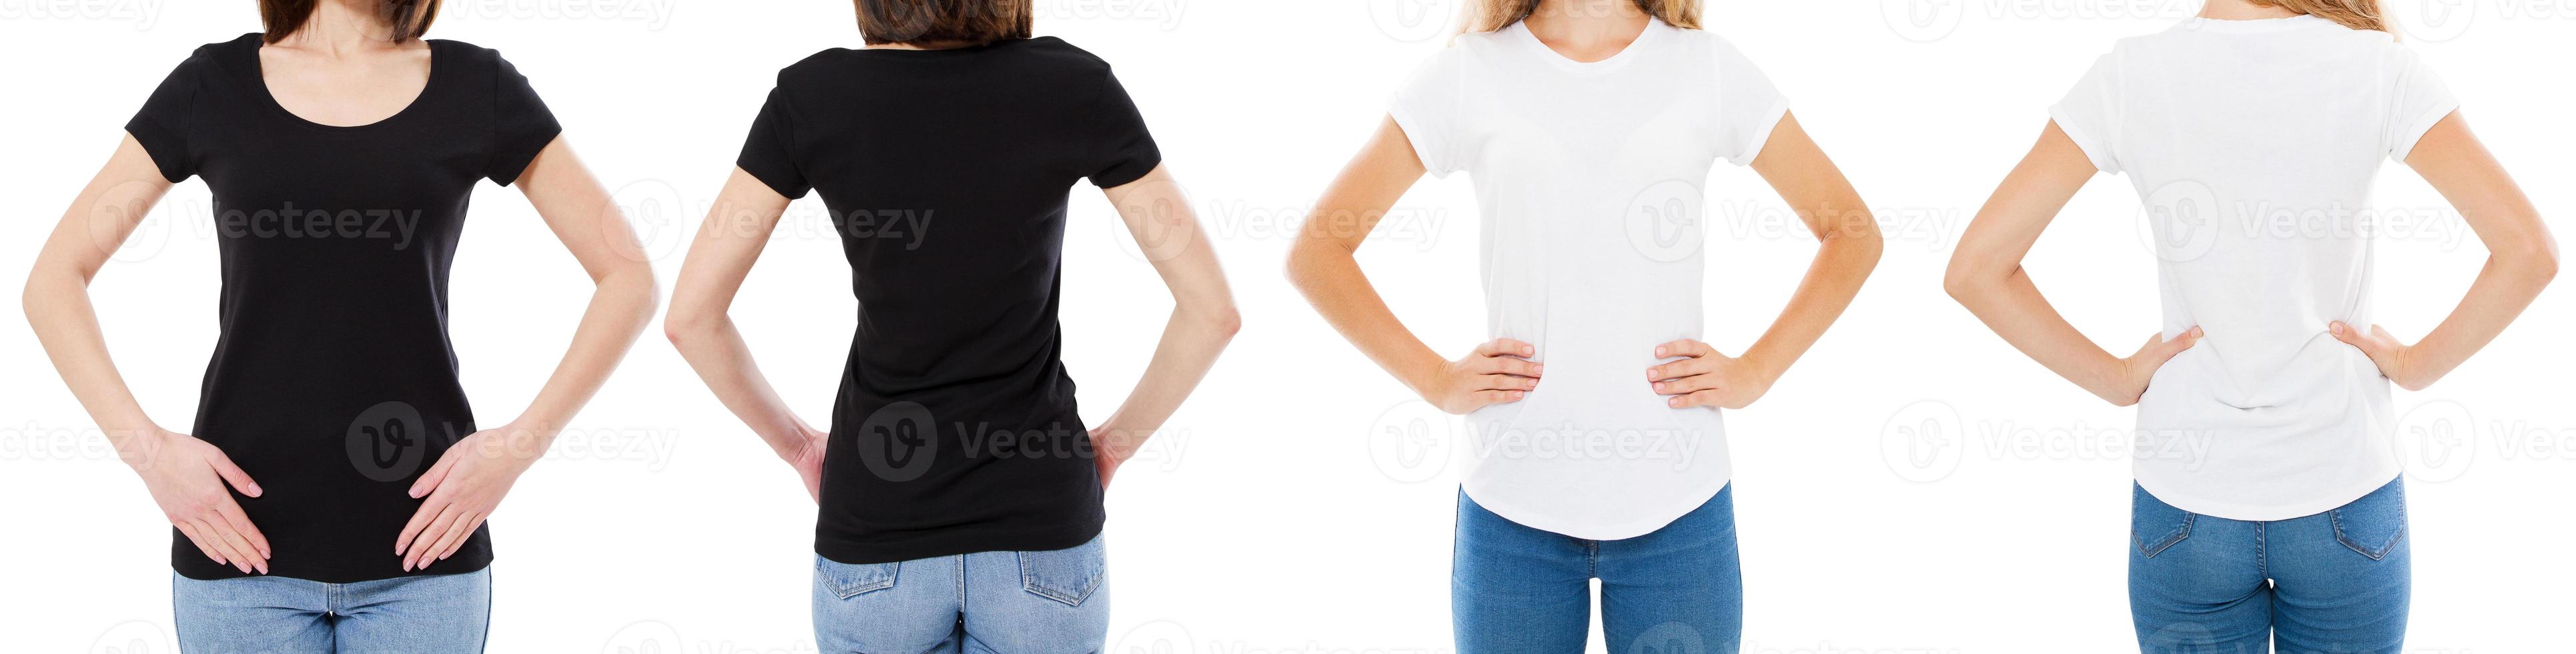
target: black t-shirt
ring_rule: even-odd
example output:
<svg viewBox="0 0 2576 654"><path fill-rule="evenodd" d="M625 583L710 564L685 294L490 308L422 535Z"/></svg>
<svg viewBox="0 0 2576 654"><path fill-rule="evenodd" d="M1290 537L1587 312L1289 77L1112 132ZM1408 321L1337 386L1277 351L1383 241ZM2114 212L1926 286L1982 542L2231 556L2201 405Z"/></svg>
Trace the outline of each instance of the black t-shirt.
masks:
<svg viewBox="0 0 2576 654"><path fill-rule="evenodd" d="M837 399L823 474L816 553L844 563L878 563L982 551L1063 549L1097 536L1105 517L1089 439L1075 407L1075 386L1059 359L1059 263L1069 191L1084 178L1103 188L1131 183L1159 165L1160 156L1135 106L1102 60L1057 38L1042 37L953 50L832 49L785 68L750 131L737 165L788 198L818 189L843 242L860 311Z"/></svg>
<svg viewBox="0 0 2576 654"><path fill-rule="evenodd" d="M429 40L433 65L426 87L406 109L365 126L326 126L296 117L271 97L260 73L261 34L201 47L173 71L126 127L167 179L206 178L221 255L220 337L204 377L193 435L219 447L264 489L263 497L234 496L272 545L271 572L276 576L340 583L414 575L471 572L489 564L488 531L478 531L449 559L406 573L393 543L422 501L407 496L408 487L455 441L476 430L446 331L448 272L476 180L508 185L560 129L522 75L493 51L460 42ZM242 576L236 569L215 563L173 530L172 561L177 573L197 580Z"/></svg>

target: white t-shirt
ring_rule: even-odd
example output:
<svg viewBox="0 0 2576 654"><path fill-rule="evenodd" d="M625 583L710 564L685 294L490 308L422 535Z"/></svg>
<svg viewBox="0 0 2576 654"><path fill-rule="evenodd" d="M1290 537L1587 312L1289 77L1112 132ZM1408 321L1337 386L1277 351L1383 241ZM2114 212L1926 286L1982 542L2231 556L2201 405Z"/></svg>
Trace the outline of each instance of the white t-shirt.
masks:
<svg viewBox="0 0 2576 654"><path fill-rule="evenodd" d="M1730 469L1719 411L1713 408L1672 409L1651 387L1645 369L1664 361L1653 356L1655 345L1701 335L1705 183L1716 160L1749 165L1787 111L1786 101L1754 65L1720 36L1653 22L1623 52L1603 61L1578 63L1546 47L1520 23L1492 33L1467 33L1423 65L1393 97L1390 110L1432 175L1471 171L1482 219L1482 269L1490 336L1531 342L1547 373L1523 401L1490 406L1471 415L1463 489L1475 502L1518 524L1580 538L1610 540L1648 534L1706 502L1729 482Z"/></svg>
<svg viewBox="0 0 2576 654"><path fill-rule="evenodd" d="M2388 383L2364 354L2328 333L2333 320L2365 329L2371 324L2372 231L2381 226L2369 202L2373 178L2385 160L2403 160L2421 135L2458 105L2438 78L2386 32L2354 30L2314 16L2245 21L2192 19L2164 32L2121 40L2049 113L2104 173L2126 173L2143 198L2158 260L2164 333L2168 339L2198 325L2205 338L2158 369L2139 404L2135 479L2156 498L2190 512L2241 520L2278 520L2321 513L2361 497L2400 475Z"/></svg>

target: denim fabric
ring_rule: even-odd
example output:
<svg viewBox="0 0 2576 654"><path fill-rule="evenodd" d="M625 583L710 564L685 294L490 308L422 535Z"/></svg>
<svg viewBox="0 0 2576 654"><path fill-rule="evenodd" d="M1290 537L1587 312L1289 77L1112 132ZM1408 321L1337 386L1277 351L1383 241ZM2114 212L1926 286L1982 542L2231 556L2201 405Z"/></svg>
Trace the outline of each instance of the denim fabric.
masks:
<svg viewBox="0 0 2576 654"><path fill-rule="evenodd" d="M2142 652L2153 654L2379 654L2402 650L2410 591L2410 562L2402 480L2393 481L2360 499L2324 513L2278 521L2243 521L2193 514L2164 503L2141 488L2134 489L2129 574L2130 602Z"/></svg>
<svg viewBox="0 0 2576 654"><path fill-rule="evenodd" d="M1729 485L1692 512L1644 536L1615 540L1579 539L1516 524L1479 506L1462 491L1460 495L1453 561L1453 620L1459 654L1556 654L1584 651L1591 607L1589 580L1600 579L1602 620L1609 653L1618 654L1736 654L1743 629L1741 576Z"/></svg>

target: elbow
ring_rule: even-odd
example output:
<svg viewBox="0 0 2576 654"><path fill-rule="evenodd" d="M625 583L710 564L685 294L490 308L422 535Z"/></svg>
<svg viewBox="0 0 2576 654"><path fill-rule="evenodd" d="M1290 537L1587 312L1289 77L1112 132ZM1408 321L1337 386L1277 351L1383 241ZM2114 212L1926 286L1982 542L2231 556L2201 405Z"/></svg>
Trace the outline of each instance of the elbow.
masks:
<svg viewBox="0 0 2576 654"><path fill-rule="evenodd" d="M1991 276L1977 267L1960 260L1953 260L1945 271L1943 279L1943 288L1947 295L1956 301L1965 304L1982 294Z"/></svg>
<svg viewBox="0 0 2576 654"><path fill-rule="evenodd" d="M1220 301L1211 305L1186 311L1188 315L1193 316L1200 329L1218 343L1229 343L1240 331L1242 324L1240 313L1231 301Z"/></svg>
<svg viewBox="0 0 2576 654"><path fill-rule="evenodd" d="M706 336L715 331L718 318L712 318L701 312L685 310L676 304L669 313L665 315L663 323L665 337L675 348L684 350L696 343L703 341Z"/></svg>

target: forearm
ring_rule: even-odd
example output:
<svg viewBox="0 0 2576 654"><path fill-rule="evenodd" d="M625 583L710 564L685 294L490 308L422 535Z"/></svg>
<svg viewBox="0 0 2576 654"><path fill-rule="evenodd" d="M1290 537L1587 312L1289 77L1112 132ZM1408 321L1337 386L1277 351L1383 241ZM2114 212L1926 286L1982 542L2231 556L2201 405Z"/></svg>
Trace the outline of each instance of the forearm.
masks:
<svg viewBox="0 0 2576 654"><path fill-rule="evenodd" d="M1291 255L1290 278L1319 314L1352 344L1399 381L1419 393L1447 360L1409 331L1393 313L1359 267L1352 252L1326 243L1311 241L1300 243Z"/></svg>
<svg viewBox="0 0 2576 654"><path fill-rule="evenodd" d="M2085 337L2046 300L2024 269L2017 265L2000 276L1953 277L1949 292L1993 331L2018 350L2061 377L2115 404L2132 404L2136 399L2118 397L2111 387L2121 359Z"/></svg>
<svg viewBox="0 0 2576 654"><path fill-rule="evenodd" d="M566 352L538 394L512 425L523 432L508 435L526 452L541 454L554 438L602 386L651 320L656 295L649 269L638 264L600 277Z"/></svg>
<svg viewBox="0 0 2576 654"><path fill-rule="evenodd" d="M1200 307L1180 306L1172 313L1142 377L1123 403L1094 430L1109 437L1105 443L1095 440L1096 445L1110 448L1122 458L1139 447L1159 429L1198 386L1238 330L1241 321L1232 307Z"/></svg>
<svg viewBox="0 0 2576 654"><path fill-rule="evenodd" d="M745 340L729 317L719 312L708 319L687 319L675 311L671 318L670 335L674 346L724 406L742 421L775 452L786 459L804 447L810 427L795 415L758 367Z"/></svg>
<svg viewBox="0 0 2576 654"><path fill-rule="evenodd" d="M2556 256L2553 249L2545 246L2492 254L2461 301L2441 323L2407 351L2407 366L2414 369L2414 378L2428 382L2445 376L2494 339L2534 301L2556 273Z"/></svg>
<svg viewBox="0 0 2576 654"><path fill-rule="evenodd" d="M1877 264L1883 245L1874 224L1862 223L1841 226L1824 232L1820 249L1782 313L1741 357L1776 378L1813 346L1849 306ZM1866 209L1832 211L1852 218L1835 222L1868 221Z"/></svg>
<svg viewBox="0 0 2576 654"><path fill-rule="evenodd" d="M42 266L29 277L23 296L25 314L42 347L68 387L119 452L132 454L143 441L141 437L162 430L142 409L123 380L107 348L83 279L73 272L49 270Z"/></svg>

